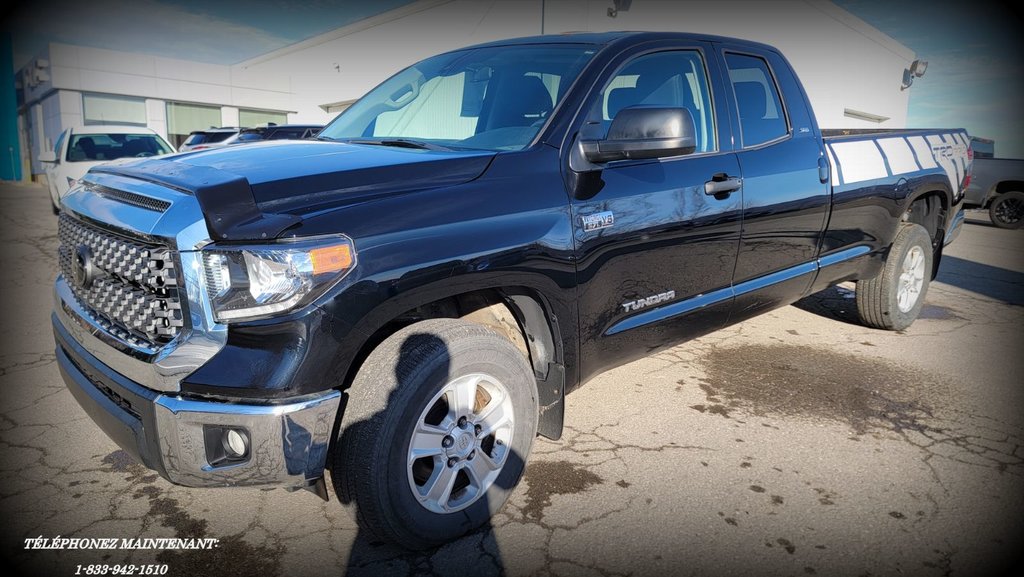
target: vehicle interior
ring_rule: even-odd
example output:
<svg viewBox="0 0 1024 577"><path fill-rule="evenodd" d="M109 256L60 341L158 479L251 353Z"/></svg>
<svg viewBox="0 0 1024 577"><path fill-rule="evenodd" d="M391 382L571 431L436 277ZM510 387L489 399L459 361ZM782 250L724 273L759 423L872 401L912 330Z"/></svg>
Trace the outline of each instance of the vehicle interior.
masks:
<svg viewBox="0 0 1024 577"><path fill-rule="evenodd" d="M518 150L529 144L550 116L573 80L593 53L591 49L579 46L530 46L517 48L494 47L444 55L427 60L396 75L361 99L321 133L322 137L337 139L415 139L446 146L496 150Z"/></svg>

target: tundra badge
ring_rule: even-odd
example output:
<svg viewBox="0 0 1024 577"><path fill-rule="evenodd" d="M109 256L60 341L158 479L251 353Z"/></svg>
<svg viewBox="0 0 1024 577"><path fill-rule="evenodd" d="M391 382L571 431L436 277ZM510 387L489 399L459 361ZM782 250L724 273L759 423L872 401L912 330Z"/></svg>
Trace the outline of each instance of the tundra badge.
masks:
<svg viewBox="0 0 1024 577"><path fill-rule="evenodd" d="M674 290L664 292L655 295L626 302L622 304L626 312L639 310L646 307L656 304L673 300L675 299L675 294Z"/></svg>

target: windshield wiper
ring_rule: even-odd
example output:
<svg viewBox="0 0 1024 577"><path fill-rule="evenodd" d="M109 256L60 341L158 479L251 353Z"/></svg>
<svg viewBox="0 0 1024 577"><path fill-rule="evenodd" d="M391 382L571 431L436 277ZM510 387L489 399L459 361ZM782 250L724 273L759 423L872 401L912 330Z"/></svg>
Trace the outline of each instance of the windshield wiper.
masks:
<svg viewBox="0 0 1024 577"><path fill-rule="evenodd" d="M385 138L383 139L353 139L345 141L351 144L356 144L385 146L427 150L442 151L450 151L453 149L437 144L416 140L401 138Z"/></svg>

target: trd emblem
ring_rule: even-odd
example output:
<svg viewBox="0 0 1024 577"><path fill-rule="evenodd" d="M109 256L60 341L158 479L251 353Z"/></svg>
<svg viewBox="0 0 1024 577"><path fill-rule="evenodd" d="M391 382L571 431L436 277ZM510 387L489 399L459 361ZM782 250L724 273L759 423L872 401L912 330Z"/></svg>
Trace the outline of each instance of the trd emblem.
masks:
<svg viewBox="0 0 1024 577"><path fill-rule="evenodd" d="M79 245L76 250L72 267L73 282L82 289L87 289L91 286L94 279L94 269L92 261L92 251L87 245Z"/></svg>
<svg viewBox="0 0 1024 577"><path fill-rule="evenodd" d="M581 217L583 229L585 232L589 232L605 228L608 228L614 225L614 214L610 211L605 211L588 215L584 215Z"/></svg>

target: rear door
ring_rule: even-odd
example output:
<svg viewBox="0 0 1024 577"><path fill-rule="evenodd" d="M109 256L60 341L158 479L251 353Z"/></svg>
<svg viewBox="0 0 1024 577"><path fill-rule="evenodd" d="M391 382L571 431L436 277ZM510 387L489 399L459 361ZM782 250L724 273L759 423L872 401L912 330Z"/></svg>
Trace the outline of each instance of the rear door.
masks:
<svg viewBox="0 0 1024 577"><path fill-rule="evenodd" d="M753 50L742 46L720 45L719 55L729 83L728 102L736 124L737 154L743 181L743 225L733 282L736 299L732 321L740 320L794 300L808 290L817 270L816 261L828 214L830 201L827 170L817 129L811 117L802 91L787 62L774 52Z"/></svg>
<svg viewBox="0 0 1024 577"><path fill-rule="evenodd" d="M614 64L584 108L585 122L605 131L620 110L635 105L684 107L692 114L698 138L697 150L692 154L660 159L612 161L595 170L575 173L576 183L571 205L578 266L582 381L597 372L724 326L731 301L730 284L739 241L741 206L739 190L714 196L705 193L706 181L738 177L739 165L728 144L728 115L718 107L721 77L709 44L695 42L635 50Z"/></svg>

